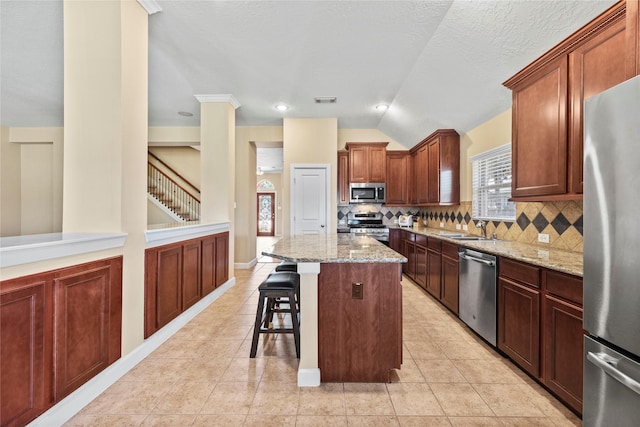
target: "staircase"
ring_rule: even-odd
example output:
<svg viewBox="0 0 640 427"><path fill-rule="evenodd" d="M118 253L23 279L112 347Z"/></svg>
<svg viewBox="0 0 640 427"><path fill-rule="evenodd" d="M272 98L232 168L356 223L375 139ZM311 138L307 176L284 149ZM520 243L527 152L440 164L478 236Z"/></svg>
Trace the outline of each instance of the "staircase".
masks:
<svg viewBox="0 0 640 427"><path fill-rule="evenodd" d="M200 207L199 192L197 188L191 184L179 174L151 153L149 153L148 168L148 194L154 199L177 217L181 221L198 221L200 218ZM183 187L190 187L190 192Z"/></svg>

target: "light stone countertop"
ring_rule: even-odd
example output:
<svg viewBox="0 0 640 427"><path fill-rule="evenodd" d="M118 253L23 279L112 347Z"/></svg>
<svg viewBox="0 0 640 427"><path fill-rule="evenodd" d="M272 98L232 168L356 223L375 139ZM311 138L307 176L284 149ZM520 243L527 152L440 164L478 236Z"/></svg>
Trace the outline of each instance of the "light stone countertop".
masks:
<svg viewBox="0 0 640 427"><path fill-rule="evenodd" d="M296 262L325 263L405 263L408 259L372 238L364 236L354 236L350 234L341 234L299 235L282 238L271 247L262 252L263 255Z"/></svg>
<svg viewBox="0 0 640 427"><path fill-rule="evenodd" d="M403 229L411 232L441 239L461 246L495 255L502 256L550 269L569 274L582 277L583 273L583 253L575 252L552 248L546 248L530 244L512 241L500 240L482 240L474 241L458 240L441 236L440 233L459 233L436 228L408 228L404 227L390 226L391 229Z"/></svg>

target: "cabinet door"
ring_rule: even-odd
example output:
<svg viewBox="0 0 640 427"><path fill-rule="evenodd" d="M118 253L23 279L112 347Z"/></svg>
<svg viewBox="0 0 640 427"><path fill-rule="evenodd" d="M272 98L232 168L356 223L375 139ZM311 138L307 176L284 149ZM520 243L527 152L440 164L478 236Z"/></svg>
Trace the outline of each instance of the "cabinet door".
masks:
<svg viewBox="0 0 640 427"><path fill-rule="evenodd" d="M425 246L415 245L415 282L419 285L424 289L428 288L427 287L427 250Z"/></svg>
<svg viewBox="0 0 640 427"><path fill-rule="evenodd" d="M428 202L428 146L425 145L417 151L414 160L414 171L415 201L419 204L423 204Z"/></svg>
<svg viewBox="0 0 640 427"><path fill-rule="evenodd" d="M55 349L54 353L55 379L54 397L57 402L96 375L120 357L121 343L121 274L122 258L106 261L101 261L59 271L53 281L54 303L54 325Z"/></svg>
<svg viewBox="0 0 640 427"><path fill-rule="evenodd" d="M196 240L184 244L183 247L182 291L183 311L197 302L201 297L201 240Z"/></svg>
<svg viewBox="0 0 640 427"><path fill-rule="evenodd" d="M459 280L458 261L457 259L453 259L443 255L442 258L442 279L441 302L452 311L458 315L459 299Z"/></svg>
<svg viewBox="0 0 640 427"><path fill-rule="evenodd" d="M229 232L217 234L216 237L216 288L222 285L228 280L229 274Z"/></svg>
<svg viewBox="0 0 640 427"><path fill-rule="evenodd" d="M392 227L389 231L389 244L390 248L399 253L403 254L403 251L400 246L401 246L401 230L393 228Z"/></svg>
<svg viewBox="0 0 640 427"><path fill-rule="evenodd" d="M567 183L567 120L568 58L564 56L553 61L513 88L513 174L512 197L520 197L561 194L566 193Z"/></svg>
<svg viewBox="0 0 640 427"><path fill-rule="evenodd" d="M50 398L48 391L52 375L51 359L46 357L46 353L52 350L45 343L45 303L46 282L35 276L29 283L24 283L19 279L3 282L0 297L0 425L25 425L47 409ZM4 291L9 287L14 287L14 290Z"/></svg>
<svg viewBox="0 0 640 427"><path fill-rule="evenodd" d="M535 377L540 377L540 291L524 286L501 277L499 281L498 322L498 347L511 358L514 362Z"/></svg>
<svg viewBox="0 0 640 427"><path fill-rule="evenodd" d="M369 182L369 151L368 147L360 147L354 146L349 148L349 181L352 183L356 183Z"/></svg>
<svg viewBox="0 0 640 427"><path fill-rule="evenodd" d="M391 154L387 153L387 160L386 197L386 204L405 205L409 203L408 196L409 157L408 153L395 153Z"/></svg>
<svg viewBox="0 0 640 427"><path fill-rule="evenodd" d="M625 50L626 46L625 21L622 19L614 25L601 32L578 47L569 55L571 78L571 111L569 178L570 192L577 193L583 193L583 109L584 101L592 96L602 92L626 80L625 63Z"/></svg>
<svg viewBox="0 0 640 427"><path fill-rule="evenodd" d="M547 294L544 300L544 376L543 380L545 384L575 410L582 413L583 380L583 312L581 308L563 301Z"/></svg>
<svg viewBox="0 0 640 427"><path fill-rule="evenodd" d="M386 182L386 148L382 147L369 147L369 182L373 182L382 183Z"/></svg>
<svg viewBox="0 0 640 427"><path fill-rule="evenodd" d="M204 296L213 291L216 287L216 240L215 236L210 236L202 240L202 253L201 274L202 278L201 283L201 295Z"/></svg>
<svg viewBox="0 0 640 427"><path fill-rule="evenodd" d="M180 244L162 249L158 250L157 255L156 305L155 318L155 330L159 329L168 323L176 317L182 312L182 248Z"/></svg>
<svg viewBox="0 0 640 427"><path fill-rule="evenodd" d="M350 200L349 187L349 153L345 151L339 151L338 154L338 170L337 174L338 184L338 205L348 205Z"/></svg>
<svg viewBox="0 0 640 427"><path fill-rule="evenodd" d="M404 240L404 254L408 261L407 263L403 264L403 272L411 278L415 280L415 247L414 243L408 240Z"/></svg>
<svg viewBox="0 0 640 427"><path fill-rule="evenodd" d="M439 138L428 144L428 176L427 180L428 192L428 203L438 203L440 199L440 192L439 194L440 186L440 147Z"/></svg>
<svg viewBox="0 0 640 427"><path fill-rule="evenodd" d="M438 299L442 298L441 297L441 253L430 250L427 251L427 285L426 290L431 294Z"/></svg>

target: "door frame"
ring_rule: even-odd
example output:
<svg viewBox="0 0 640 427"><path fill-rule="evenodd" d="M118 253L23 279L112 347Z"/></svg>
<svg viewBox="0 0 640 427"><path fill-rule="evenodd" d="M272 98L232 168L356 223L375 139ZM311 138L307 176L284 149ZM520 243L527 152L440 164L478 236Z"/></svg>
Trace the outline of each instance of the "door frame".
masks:
<svg viewBox="0 0 640 427"><path fill-rule="evenodd" d="M294 235L294 216L295 202L294 179L296 170L309 169L325 169L326 201L326 221L325 230L328 235L333 228L333 220L331 217L331 196L332 192L331 187L331 164L290 164L290 178L289 189L290 197L289 218L290 222L289 231L289 235Z"/></svg>
<svg viewBox="0 0 640 427"><path fill-rule="evenodd" d="M256 193L256 202L257 224L257 229L256 236L260 237L263 236L275 236L276 220L276 193L273 191L261 191ZM259 215L260 207L259 200L261 195L267 195L271 196L272 203L271 206L272 217L271 220L272 225L271 230L271 234L260 233L259 229L260 229L259 225L260 221Z"/></svg>

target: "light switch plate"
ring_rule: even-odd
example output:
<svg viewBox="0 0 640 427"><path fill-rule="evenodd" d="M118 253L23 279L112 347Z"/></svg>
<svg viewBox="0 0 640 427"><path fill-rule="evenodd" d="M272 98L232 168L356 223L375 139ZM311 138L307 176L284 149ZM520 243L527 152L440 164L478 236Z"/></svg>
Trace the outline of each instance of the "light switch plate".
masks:
<svg viewBox="0 0 640 427"><path fill-rule="evenodd" d="M538 242L547 243L549 243L549 235L547 234L538 234Z"/></svg>
<svg viewBox="0 0 640 427"><path fill-rule="evenodd" d="M461 225L462 224L456 224L456 230L460 230L462 228Z"/></svg>
<svg viewBox="0 0 640 427"><path fill-rule="evenodd" d="M468 224L467 226L466 224L462 226L463 231L468 231Z"/></svg>
<svg viewBox="0 0 640 427"><path fill-rule="evenodd" d="M444 228L444 222L440 222L440 228Z"/></svg>

